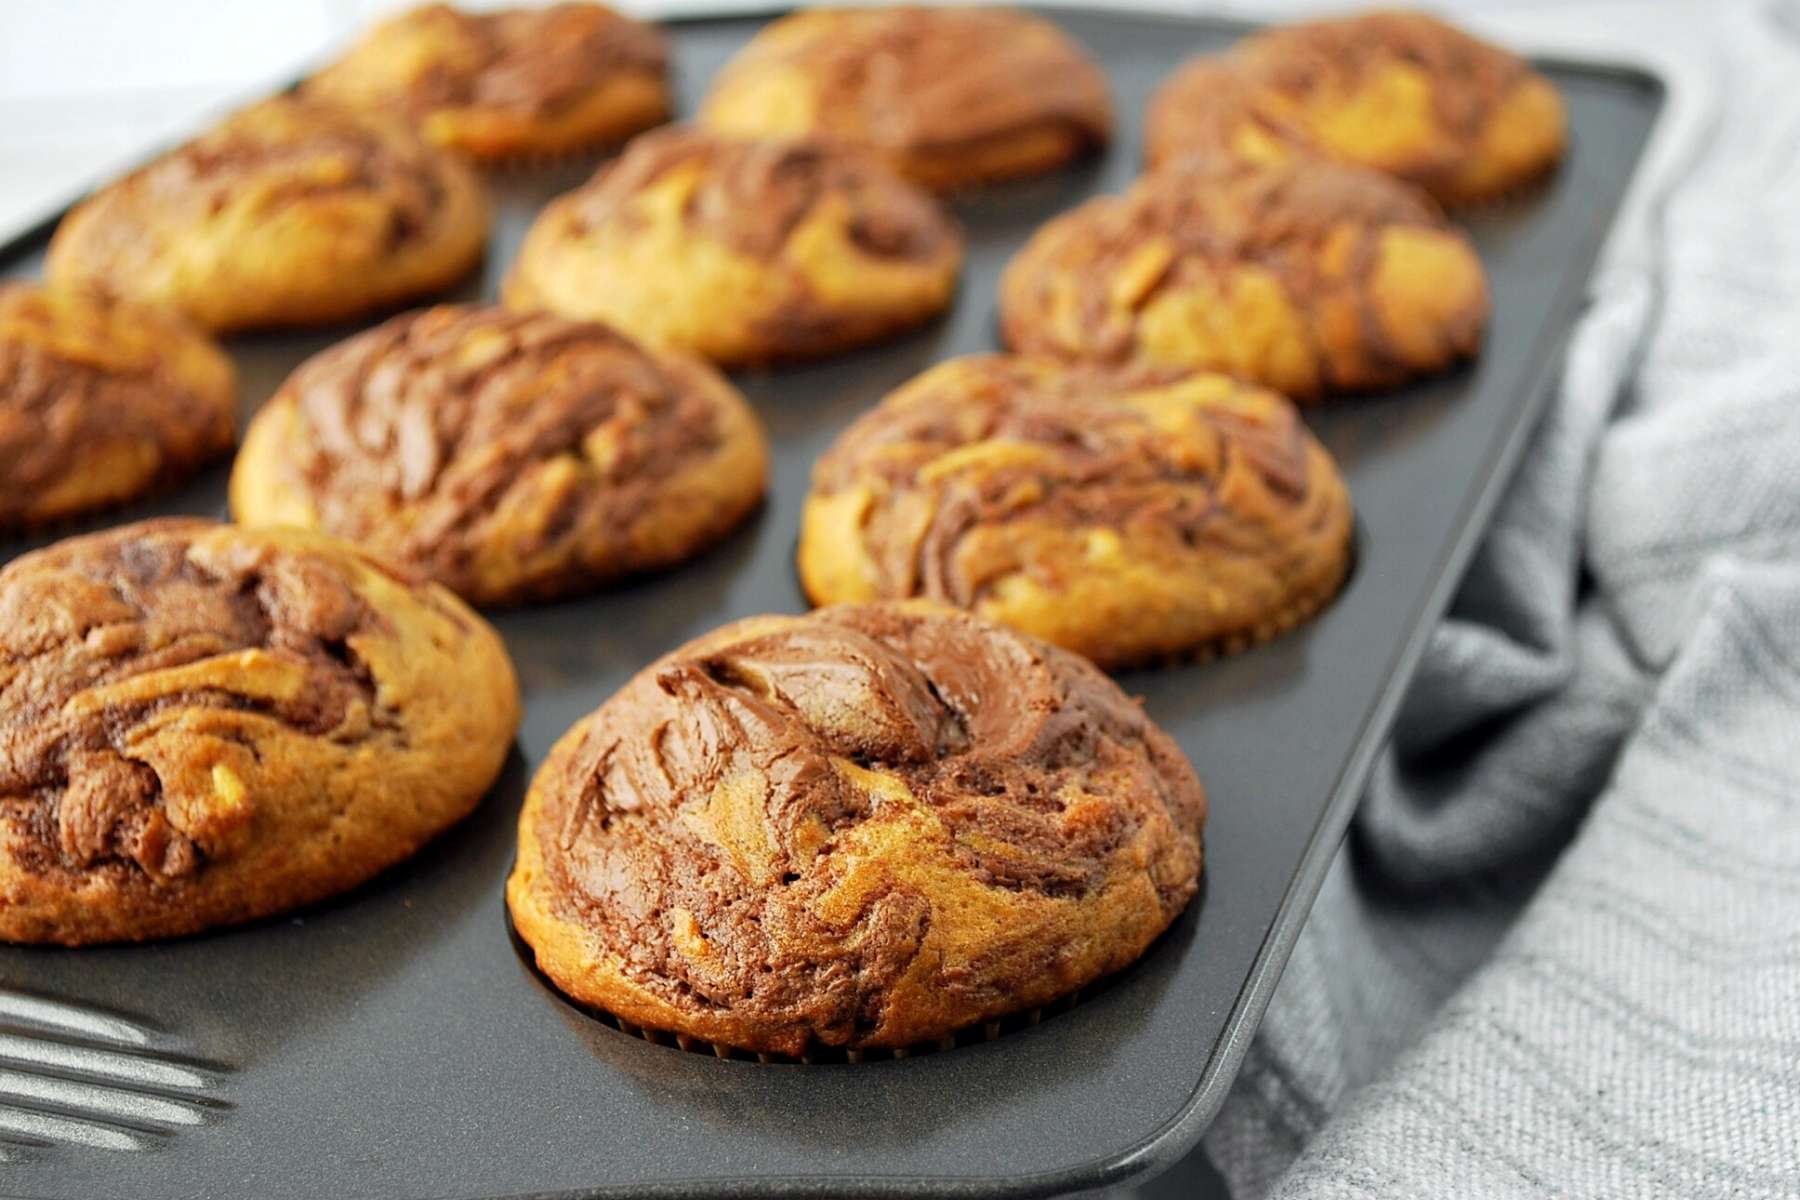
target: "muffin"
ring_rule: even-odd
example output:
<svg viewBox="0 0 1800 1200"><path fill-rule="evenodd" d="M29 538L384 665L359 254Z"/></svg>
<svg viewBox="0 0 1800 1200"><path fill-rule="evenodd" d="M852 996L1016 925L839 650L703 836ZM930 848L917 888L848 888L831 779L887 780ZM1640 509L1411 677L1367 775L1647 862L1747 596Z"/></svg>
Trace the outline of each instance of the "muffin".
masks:
<svg viewBox="0 0 1800 1200"><path fill-rule="evenodd" d="M921 324L949 306L962 260L961 235L935 199L859 152L814 141L744 141L684 127L644 134L584 185L547 205L529 231L504 288L505 303L516 309L545 309L573 319L602 319L636 336L730 366L818 357L889 337Z"/></svg>
<svg viewBox="0 0 1800 1200"><path fill-rule="evenodd" d="M42 525L134 498L188 477L206 462L228 452L234 441L236 421L235 374L227 357L203 335L171 313L116 301L94 294L15 283L0 285L0 532Z"/></svg>
<svg viewBox="0 0 1800 1200"><path fill-rule="evenodd" d="M1518 191L1551 170L1565 153L1567 116L1556 88L1524 60L1422 12L1385 11L1274 28L1249 38L1225 58L1199 57L1176 72L1154 96L1147 114L1148 155L1154 165L1197 151L1234 150L1261 160L1312 151L1395 175L1424 188L1446 205L1481 203Z"/></svg>
<svg viewBox="0 0 1800 1200"><path fill-rule="evenodd" d="M469 168L384 117L282 95L244 110L195 140L106 188L74 209L59 226L48 250L47 274L55 285L90 287L138 302L168 306L212 332L347 321L450 286L476 266L486 242L488 211L485 195Z"/></svg>
<svg viewBox="0 0 1800 1200"><path fill-rule="evenodd" d="M1329 392L1381 388L1443 369L1478 352L1489 308L1485 274L1472 246L1424 193L1374 171L1317 160L1265 166L1230 156L1193 157L1145 176L1124 195L1097 198L1045 224L1009 264L1001 281L1001 323L1007 344L1015 350L1120 365L1184 366L1225 372L1308 401Z"/></svg>
<svg viewBox="0 0 1800 1200"><path fill-rule="evenodd" d="M499 771L519 716L513 672L498 637L446 590L409 579L339 543L302 531L251 531L194 519L164 519L66 540L0 568L0 940L71 945L167 937L260 918L344 892L407 856L474 807Z"/></svg>
<svg viewBox="0 0 1800 1200"><path fill-rule="evenodd" d="M622 575L675 563L724 537L759 504L768 470L763 432L745 400L709 366L683 356L645 349L605 325L486 307L440 307L400 316L320 353L297 369L250 426L231 481L232 513L246 525L286 525L324 530L443 584L477 604L502 604L586 591Z"/></svg>
<svg viewBox="0 0 1800 1200"><path fill-rule="evenodd" d="M595 3L567 3L545 8L519 8L476 14L442 4L426 5L377 24L343 57L304 84L307 96L361 110L402 115L427 141L484 162L567 154L588 147L621 140L669 118L668 46L658 30Z"/></svg>
<svg viewBox="0 0 1800 1200"><path fill-rule="evenodd" d="M1113 114L1105 76L1084 50L1051 22L1015 9L894 7L865 9L816 9L788 15L767 26L720 72L702 106L700 122L724 133L757 137L822 136L879 152L904 174L928 187L945 190L1048 172L1108 143Z"/></svg>
<svg viewBox="0 0 1800 1200"><path fill-rule="evenodd" d="M557 743L528 791L507 899L515 927L552 983L575 1000L644 1027L754 1052L800 1056L822 1047L903 1048L1048 1003L1134 961L1179 914L1197 889L1205 798L1188 762L1134 701L1084 659L966 613L915 602L824 609L804 617L753 617L708 634L653 663Z"/></svg>
<svg viewBox="0 0 1800 1200"><path fill-rule="evenodd" d="M805 504L798 556L802 584L818 604L918 597L957 606L1085 655L1106 668L1227 649L1265 639L1311 615L1337 591L1349 563L1353 510L1337 468L1284 398L1217 374L1164 369L1122 372L1025 357L985 354L942 363L903 387L852 425L815 467L813 489Z"/></svg>

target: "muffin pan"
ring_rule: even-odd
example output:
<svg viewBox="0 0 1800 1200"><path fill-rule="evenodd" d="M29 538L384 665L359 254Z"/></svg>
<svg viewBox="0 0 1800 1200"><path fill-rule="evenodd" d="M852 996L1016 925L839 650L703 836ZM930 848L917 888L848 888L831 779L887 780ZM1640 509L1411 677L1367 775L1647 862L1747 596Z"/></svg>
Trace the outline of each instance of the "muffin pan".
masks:
<svg viewBox="0 0 1800 1200"><path fill-rule="evenodd" d="M1192 758L1211 796L1206 873L1196 902L1138 964L1070 1008L939 1053L860 1063L765 1064L649 1043L572 1008L535 975L511 942L501 897L524 785L554 739L656 654L738 615L802 609L792 555L811 462L856 414L937 359L995 346L995 285L1001 265L1039 223L1090 195L1123 188L1139 166L1138 115L1151 87L1188 54L1228 44L1242 28L1182 18L1060 9L1052 14L1109 69L1123 124L1107 155L1051 177L982 192L957 202L971 245L961 293L947 318L903 340L808 367L738 376L769 428L775 459L769 503L743 532L689 565L585 599L497 614L524 686L527 718L502 780L475 815L410 862L347 897L286 919L166 944L82 950L0 948L0 1156L9 1195L88 1198L223 1195L429 1198L744 1195L1040 1196L1116 1184L1179 1159L1218 1109L1336 847L1413 668L1550 393L1592 266L1662 105L1654 78L1604 66L1544 64L1568 101L1573 145L1563 170L1530 197L1462 216L1490 271L1496 309L1486 353L1472 368L1393 393L1309 411L1307 419L1341 463L1359 511L1358 564L1341 597L1309 625L1234 658L1121 676ZM458 296L491 296L535 210L592 170L587 162L495 176L496 232L484 273ZM734 17L673 24L683 113L760 20ZM229 339L250 413L298 362L351 329ZM70 530L165 512L224 514L225 463L189 487ZM37 274L49 223L0 251L6 275ZM49 539L0 543L1 561Z"/></svg>

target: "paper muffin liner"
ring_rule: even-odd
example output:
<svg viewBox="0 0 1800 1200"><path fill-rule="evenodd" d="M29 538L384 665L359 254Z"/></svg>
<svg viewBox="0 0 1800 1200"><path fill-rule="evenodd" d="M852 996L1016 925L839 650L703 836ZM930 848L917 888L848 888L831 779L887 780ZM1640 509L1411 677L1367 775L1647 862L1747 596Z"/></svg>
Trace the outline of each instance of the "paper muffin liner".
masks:
<svg viewBox="0 0 1800 1200"><path fill-rule="evenodd" d="M1546 165L1536 173L1480 196L1452 203L1434 198L1453 224L1465 216L1495 213L1540 198L1563 168L1567 151L1563 157Z"/></svg>
<svg viewBox="0 0 1800 1200"><path fill-rule="evenodd" d="M560 169L580 164L596 165L620 152L636 137L668 125L676 119L673 115L624 135L604 135L581 141L559 149L529 149L496 156L478 156L446 146L443 151L454 154L482 174L509 178L544 171Z"/></svg>
<svg viewBox="0 0 1800 1200"><path fill-rule="evenodd" d="M498 157L479 157L452 150L473 168L483 174L510 178L583 164L597 165L621 149L630 138L622 139L599 139L553 151L540 149L519 151Z"/></svg>
<svg viewBox="0 0 1800 1200"><path fill-rule="evenodd" d="M968 1025L943 1037L897 1048L850 1048L819 1043L798 1055L753 1051L684 1034L635 1024L609 1011L574 1001L558 990L556 995L592 1018L628 1036L641 1038L652 1044L725 1060L793 1065L858 1064L906 1059L996 1040L1042 1023L1046 1019L1066 1012L1109 987L1121 972L1095 981L1042 1006ZM557 990L546 978L545 985Z"/></svg>
<svg viewBox="0 0 1800 1200"><path fill-rule="evenodd" d="M642 1025L605 1009L573 998L559 988L538 966L534 949L519 934L508 911L505 922L508 937L523 966L561 1003L597 1022L627 1036L680 1051L732 1061L793 1065L857 1064L907 1059L997 1040L1034 1027L1101 994L1136 968L1168 935L1167 928L1132 962L1044 1004L972 1023L943 1036L897 1048L850 1048L817 1042L798 1055L755 1051L679 1032Z"/></svg>

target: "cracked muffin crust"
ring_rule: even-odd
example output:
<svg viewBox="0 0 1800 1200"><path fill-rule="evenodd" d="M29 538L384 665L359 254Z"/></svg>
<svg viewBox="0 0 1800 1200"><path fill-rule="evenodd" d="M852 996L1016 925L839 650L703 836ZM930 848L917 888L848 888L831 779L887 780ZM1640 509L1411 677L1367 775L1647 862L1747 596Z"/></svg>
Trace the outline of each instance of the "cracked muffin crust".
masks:
<svg viewBox="0 0 1800 1200"><path fill-rule="evenodd" d="M1001 280L1001 324L1006 343L1014 350L1117 365L1183 366L1219 370L1308 401L1330 392L1374 389L1441 370L1478 352L1490 307L1484 270L1472 246L1424 193L1374 171L1317 160L1269 165L1219 155L1189 158L1145 176L1124 194L1093 199L1045 224L1007 266Z"/></svg>
<svg viewBox="0 0 1800 1200"><path fill-rule="evenodd" d="M545 974L571 998L644 1026L758 1052L799 1055L814 1047L904 1047L1049 1002L1134 961L1183 909L1197 888L1205 794L1178 748L1118 687L1082 658L965 613L915 602L822 609L804 617L756 617L726 626L656 661L558 742L532 784L521 818L519 855L506 893L514 922Z"/></svg>
<svg viewBox="0 0 1800 1200"><path fill-rule="evenodd" d="M819 356L885 338L917 326L949 306L962 260L961 235L936 199L860 152L815 141L744 141L690 128L673 128L643 135L581 187L550 203L533 224L505 284L504 300L511 308L548 310L570 318L603 320L639 337L728 366Z"/></svg>
<svg viewBox="0 0 1800 1200"><path fill-rule="evenodd" d="M391 119L282 95L243 110L198 138L118 181L77 206L60 224L49 246L46 273L54 284L88 287L131 300L174 308L211 332L327 323L355 318L448 287L476 266L486 241L489 206L472 171L453 156L430 147Z"/></svg>
<svg viewBox="0 0 1800 1200"><path fill-rule="evenodd" d="M907 177L942 191L1050 171L1108 143L1113 114L1105 75L1080 46L1048 20L1008 8L936 8L903 6L867 9L817 9L784 16L767 26L721 70L702 106L701 123L738 136L825 137L878 152Z"/></svg>
<svg viewBox="0 0 1800 1200"><path fill-rule="evenodd" d="M0 940L74 945L173 936L266 916L341 893L407 856L473 809L500 769L519 717L513 671L497 635L444 589L409 579L339 543L300 531L250 531L200 520L166 518L63 541L0 568Z"/></svg>
<svg viewBox="0 0 1800 1200"><path fill-rule="evenodd" d="M171 313L110 300L100 295L16 283L0 285L0 531L38 526L119 503L180 480L232 447L236 426L236 386L233 365L211 341Z"/></svg>
<svg viewBox="0 0 1800 1200"><path fill-rule="evenodd" d="M1146 113L1147 153L1153 166L1197 151L1239 153L1260 161L1281 161L1298 154L1315 153L1387 172L1424 188L1447 205L1482 203L1516 192L1556 167L1566 147L1566 113L1556 87L1522 59L1423 12L1382 11L1272 28L1247 39L1227 55L1198 57L1178 70L1158 89Z"/></svg>
<svg viewBox="0 0 1800 1200"><path fill-rule="evenodd" d="M253 422L232 475L231 511L243 523L323 529L445 584L475 604L499 604L571 594L631 573L674 564L724 537L756 508L764 491L768 458L762 431L746 400L711 368L686 356L648 350L604 325L487 307L443 306L400 316L324 351L300 366Z"/></svg>
<svg viewBox="0 0 1800 1200"><path fill-rule="evenodd" d="M668 45L659 30L595 3L568 3L471 14L447 4L427 4L377 24L340 60L317 73L303 88L307 95L354 109L401 114L426 140L484 162L563 154L624 139L669 118Z"/></svg>
<svg viewBox="0 0 1800 1200"><path fill-rule="evenodd" d="M1353 517L1349 497L1334 464L1283 397L1216 374L1175 370L1121 372L1024 357L985 355L946 361L904 386L851 426L817 465L803 515L798 560L804 590L818 604L919 596L971 610L1087 656L1107 668L1242 646L1271 636L1307 618L1336 593L1348 568Z"/></svg>

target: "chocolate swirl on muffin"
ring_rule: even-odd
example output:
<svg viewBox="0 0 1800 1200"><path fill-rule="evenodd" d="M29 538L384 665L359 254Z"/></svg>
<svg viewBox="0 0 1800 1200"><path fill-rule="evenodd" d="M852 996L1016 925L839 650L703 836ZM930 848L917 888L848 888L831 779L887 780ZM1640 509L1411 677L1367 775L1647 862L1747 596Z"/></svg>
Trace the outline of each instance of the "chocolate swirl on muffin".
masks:
<svg viewBox="0 0 1800 1200"><path fill-rule="evenodd" d="M1215 368L1308 401L1328 392L1386 387L1447 367L1478 352L1489 308L1485 274L1471 245L1426 195L1378 172L1317 160L1269 165L1224 156L1200 156L1147 175L1123 195L1096 198L1044 225L1007 267L1001 282L1001 322L1008 345L1016 350L1098 362Z"/></svg>
<svg viewBox="0 0 1800 1200"><path fill-rule="evenodd" d="M507 603L586 590L627 573L671 564L722 538L758 505L766 479L766 450L759 425L743 398L710 368L685 356L648 350L605 325L485 307L440 307L398 317L315 356L296 371L252 425L232 479L232 508L241 522L320 528L415 569L479 604Z"/></svg>
<svg viewBox="0 0 1800 1200"><path fill-rule="evenodd" d="M879 152L902 174L933 188L946 189L1049 171L1109 141L1113 115L1105 76L1080 47L1049 21L1014 9L894 7L867 9L821 9L788 15L766 27L721 71L702 107L701 123L738 136L820 136Z"/></svg>
<svg viewBox="0 0 1800 1200"><path fill-rule="evenodd" d="M129 499L184 478L232 446L236 427L235 375L229 360L207 338L168 312L112 301L100 296L17 283L0 286L0 530L41 525Z"/></svg>
<svg viewBox="0 0 1800 1200"><path fill-rule="evenodd" d="M584 186L551 203L532 226L505 286L508 306L607 321L638 336L727 365L817 356L890 336L927 320L948 305L962 260L962 238L938 201L863 154L817 141L743 141L683 127L642 135Z"/></svg>
<svg viewBox="0 0 1800 1200"><path fill-rule="evenodd" d="M816 604L920 596L971 610L1114 666L1245 646L1304 620L1335 593L1347 571L1352 523L1350 500L1335 466L1283 397L1206 372L1068 367L1050 360L987 354L942 363L899 390L849 428L818 463L803 518L798 561L803 585Z"/></svg>
<svg viewBox="0 0 1800 1200"><path fill-rule="evenodd" d="M1272 28L1247 39L1229 55L1197 58L1179 70L1159 89L1147 112L1148 155L1153 166L1196 151L1237 151L1265 161L1291 154L1316 153L1384 171L1423 187L1445 204L1480 203L1519 190L1557 165L1567 144L1564 106L1553 85L1521 58L1422 12L1383 11Z"/></svg>
<svg viewBox="0 0 1800 1200"><path fill-rule="evenodd" d="M428 146L387 118L283 95L242 111L188 144L104 189L66 216L52 240L46 266L51 280L176 309L210 331L345 321L451 285L475 265L485 244L488 207L479 183L461 162Z"/></svg>
<svg viewBox="0 0 1800 1200"><path fill-rule="evenodd" d="M799 1056L813 1046L903 1047L1048 1002L1135 960L1181 911L1196 890L1205 794L1174 744L1108 679L1079 657L961 612L912 604L833 607L805 617L757 617L728 626L659 659L557 744L533 784L520 823L520 853L507 893L515 924L551 981L574 998L642 1025L750 1050Z"/></svg>
<svg viewBox="0 0 1800 1200"><path fill-rule="evenodd" d="M447 592L398 577L340 544L296 531L253 532L196 520L169 518L66 541L13 561L0 578L0 939L71 944L168 936L263 916L344 891L410 853L472 808L497 772L518 718L512 671L497 637Z"/></svg>
<svg viewBox="0 0 1800 1200"><path fill-rule="evenodd" d="M427 4L374 26L343 58L308 80L306 95L364 111L400 111L428 141L485 161L570 152L586 146L621 140L668 118L668 45L659 31L598 3L568 3L472 14L446 4Z"/></svg>

